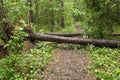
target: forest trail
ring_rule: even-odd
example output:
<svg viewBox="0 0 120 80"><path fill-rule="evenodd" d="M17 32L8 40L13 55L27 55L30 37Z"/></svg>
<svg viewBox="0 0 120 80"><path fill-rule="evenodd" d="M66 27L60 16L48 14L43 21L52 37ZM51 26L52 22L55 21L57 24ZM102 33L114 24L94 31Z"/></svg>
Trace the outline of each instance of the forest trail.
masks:
<svg viewBox="0 0 120 80"><path fill-rule="evenodd" d="M86 53L85 54L83 50L73 50L62 48L62 47L67 46L65 45L70 45L68 44L62 44L58 46L61 47L56 49L53 55L54 59L48 64L43 73L43 77L42 80L96 80L94 75L89 73L88 74L87 66L88 66L92 63L90 58ZM80 26L76 24L75 27L75 32L81 31L83 30L79 30L82 28L79 28Z"/></svg>

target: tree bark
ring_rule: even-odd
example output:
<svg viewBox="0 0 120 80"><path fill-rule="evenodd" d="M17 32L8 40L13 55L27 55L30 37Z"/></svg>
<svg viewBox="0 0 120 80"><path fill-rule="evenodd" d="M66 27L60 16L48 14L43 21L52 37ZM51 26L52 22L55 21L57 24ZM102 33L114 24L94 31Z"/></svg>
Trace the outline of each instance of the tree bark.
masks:
<svg viewBox="0 0 120 80"><path fill-rule="evenodd" d="M68 37L74 37L84 35L81 33L44 33L47 35L59 36Z"/></svg>
<svg viewBox="0 0 120 80"><path fill-rule="evenodd" d="M28 23L33 23L33 10L32 9L33 5L32 4L32 0L28 0L30 11L29 9L28 16Z"/></svg>
<svg viewBox="0 0 120 80"><path fill-rule="evenodd" d="M29 34L29 37L34 40L47 41L53 42L64 43L77 44L84 45L93 44L94 46L103 47L109 47L116 48L114 47L120 47L119 45L120 43L120 41L114 40L105 40L91 39L87 39L77 38L63 37L50 35L35 33L31 34Z"/></svg>
<svg viewBox="0 0 120 80"><path fill-rule="evenodd" d="M112 36L120 36L120 33L112 33Z"/></svg>
<svg viewBox="0 0 120 80"><path fill-rule="evenodd" d="M0 17L1 24L0 22L1 28L0 29L1 37L4 43L7 43L9 40L11 35L12 29L13 31L13 26L11 25L9 21L7 21L8 13L7 9L4 7L4 0L1 0L0 3L1 4L0 9L0 14L1 12Z"/></svg>
<svg viewBox="0 0 120 80"><path fill-rule="evenodd" d="M46 33L44 34L49 35L60 36L67 37L72 37L84 35L83 33ZM113 33L110 35L115 36L120 36L120 33ZM87 33L87 36L93 35L91 33Z"/></svg>
<svg viewBox="0 0 120 80"><path fill-rule="evenodd" d="M64 0L61 0L61 27L64 28L65 26L64 13Z"/></svg>

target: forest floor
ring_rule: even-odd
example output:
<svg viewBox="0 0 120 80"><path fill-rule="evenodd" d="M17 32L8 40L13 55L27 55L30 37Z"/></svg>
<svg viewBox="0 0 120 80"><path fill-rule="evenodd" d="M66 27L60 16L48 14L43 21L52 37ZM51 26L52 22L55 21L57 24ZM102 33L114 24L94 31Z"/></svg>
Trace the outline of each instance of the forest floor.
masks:
<svg viewBox="0 0 120 80"><path fill-rule="evenodd" d="M47 65L43 73L43 77L42 80L96 80L94 74L89 73L87 67L92 64L91 57L90 59L89 55L87 55L83 49L77 50L66 49L65 46L69 46L69 44L59 44L61 45L57 45L60 47L56 49L53 55L54 59ZM75 32L80 32L82 31L79 25L75 25Z"/></svg>

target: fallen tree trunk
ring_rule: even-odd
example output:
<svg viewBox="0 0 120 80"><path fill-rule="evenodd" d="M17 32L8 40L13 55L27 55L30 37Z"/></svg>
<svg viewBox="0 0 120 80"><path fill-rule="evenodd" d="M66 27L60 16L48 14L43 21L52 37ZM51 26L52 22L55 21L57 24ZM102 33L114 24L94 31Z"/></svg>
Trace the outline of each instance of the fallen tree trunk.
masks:
<svg viewBox="0 0 120 80"><path fill-rule="evenodd" d="M87 39L75 38L65 37L57 36L42 34L36 33L33 33L29 34L30 39L34 40L47 41L56 42L61 43L65 43L78 44L82 45L93 44L94 46L103 47L103 46L106 47L113 47L111 48L119 47L120 41L114 40L105 40L91 39Z"/></svg>
<svg viewBox="0 0 120 80"><path fill-rule="evenodd" d="M74 37L79 36L84 34L81 33L44 33L47 35L52 35L57 36L70 37Z"/></svg>
<svg viewBox="0 0 120 80"><path fill-rule="evenodd" d="M112 36L120 36L120 33L112 33Z"/></svg>
<svg viewBox="0 0 120 80"><path fill-rule="evenodd" d="M60 36L67 37L74 37L84 35L83 33L46 33L44 34L49 35ZM110 35L115 36L120 36L120 33L113 33ZM89 34L91 33L87 34L89 36L92 34Z"/></svg>

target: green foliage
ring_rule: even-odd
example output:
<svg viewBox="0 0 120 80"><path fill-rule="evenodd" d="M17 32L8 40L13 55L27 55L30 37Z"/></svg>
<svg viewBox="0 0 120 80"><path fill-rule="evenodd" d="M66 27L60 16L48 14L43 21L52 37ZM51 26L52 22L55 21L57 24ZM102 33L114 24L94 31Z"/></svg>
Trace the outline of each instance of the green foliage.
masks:
<svg viewBox="0 0 120 80"><path fill-rule="evenodd" d="M17 26L13 31L13 36L11 36L11 38L7 44L6 43L5 48L9 49L8 50L13 52L14 53L19 53L19 50L22 49L22 48L24 44L24 38L28 36L27 33L23 32L23 27L19 26Z"/></svg>
<svg viewBox="0 0 120 80"><path fill-rule="evenodd" d="M120 15L119 9L120 11L120 1L118 0L85 0L85 1L87 4L87 11L89 15L90 13L90 17L88 21L91 27L92 32L96 35L92 37L101 38L106 38L110 37L110 35L113 31L113 27L116 25L120 25L120 17L119 13Z"/></svg>
<svg viewBox="0 0 120 80"><path fill-rule="evenodd" d="M93 72L94 72L97 78L97 79L102 80L119 80L120 78L120 62L119 64L120 60L120 50L118 49L103 48L97 48L92 46L88 46L90 47L87 47L88 52L92 58L93 64L88 68Z"/></svg>
<svg viewBox="0 0 120 80"><path fill-rule="evenodd" d="M65 22L66 26L71 26L73 23L73 14L74 8L74 4L72 0L65 0L64 5L64 14L63 14L65 18Z"/></svg>
<svg viewBox="0 0 120 80"><path fill-rule="evenodd" d="M67 26L64 28L59 28L57 32L57 29L56 32L69 33L75 32L74 31L74 26L73 25L71 26Z"/></svg>
<svg viewBox="0 0 120 80"><path fill-rule="evenodd" d="M0 61L0 80L29 80L33 79L34 80L40 78L41 76L40 74L43 69L44 69L46 65L52 58L51 54L55 47L53 44L49 44L48 46L48 44L43 42L44 43L36 43L38 44L37 47L38 48L32 49L29 51L22 54L12 54L6 58L5 58L1 60Z"/></svg>
<svg viewBox="0 0 120 80"><path fill-rule="evenodd" d="M45 29L43 30L53 31L57 30L58 27L61 27L61 20L62 16L64 20L64 25L67 26L71 26L71 25L73 22L73 13L74 9L73 6L74 8L73 4L74 5L72 0L63 0L63 2L63 8L61 3L62 1L56 0L36 0L32 1L32 7L33 8L29 7L29 4L27 0L5 0L4 3L4 7L6 8L7 12L7 18L6 16L7 21L8 21L14 24L18 24L18 20L22 19L26 21L27 22L28 22L29 14L28 15L29 10L32 10L33 11L31 15L33 16L33 22L36 26L36 30Z"/></svg>
<svg viewBox="0 0 120 80"><path fill-rule="evenodd" d="M25 4L27 4L27 0L5 0L4 2L4 6L7 10L8 11L7 16L8 14L7 19L8 20L12 23L16 24L18 21L18 20L23 19L24 19L26 22L28 17L27 16L29 8L30 7Z"/></svg>
<svg viewBox="0 0 120 80"><path fill-rule="evenodd" d="M74 17L75 21L81 22L86 24L82 26L84 26L89 27L86 29L89 29L89 32L87 32L92 34L92 36L90 37L97 38L107 38L112 39L111 34L113 32L119 32L120 20L120 10L119 12L120 8L120 1L118 0L75 0L74 3L75 6L73 7L75 8L74 13Z"/></svg>
<svg viewBox="0 0 120 80"><path fill-rule="evenodd" d="M73 10L74 20L75 22L82 21L86 22L85 21L87 18L88 20L88 15L89 15L86 10L87 8L87 6L84 0L74 0L74 12Z"/></svg>
<svg viewBox="0 0 120 80"><path fill-rule="evenodd" d="M34 12L33 11L34 19L34 23L37 24L37 28L36 26L37 30L38 30L42 28L43 30L43 28L47 29L46 28L50 31L54 31L57 30L58 27L61 27L61 18L64 17L64 20L65 26L69 26L73 23L73 19L72 15L73 9L74 11L72 0L63 0L63 2L64 6L62 8L61 4L62 0L61 1L59 0L50 0L52 1L48 0L36 0L32 3L35 3L33 4Z"/></svg>

